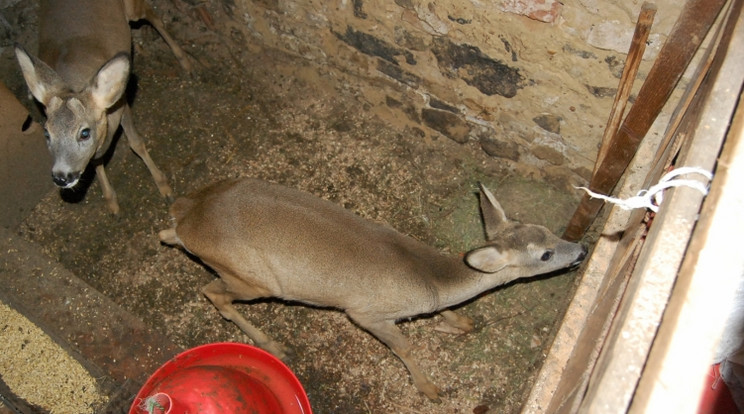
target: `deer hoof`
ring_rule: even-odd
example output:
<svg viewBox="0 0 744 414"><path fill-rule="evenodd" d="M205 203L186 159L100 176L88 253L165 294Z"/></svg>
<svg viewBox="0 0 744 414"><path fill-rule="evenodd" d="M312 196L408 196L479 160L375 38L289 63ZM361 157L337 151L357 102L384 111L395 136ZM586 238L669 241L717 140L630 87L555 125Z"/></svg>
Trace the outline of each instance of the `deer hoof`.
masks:
<svg viewBox="0 0 744 414"><path fill-rule="evenodd" d="M437 386L430 382L426 382L428 383L418 385L419 390L425 394L432 402L441 403L441 399L440 396L442 392Z"/></svg>
<svg viewBox="0 0 744 414"><path fill-rule="evenodd" d="M281 360L286 363L292 360L294 356L293 351L280 343L273 341L268 343L261 346L261 347L275 356Z"/></svg>

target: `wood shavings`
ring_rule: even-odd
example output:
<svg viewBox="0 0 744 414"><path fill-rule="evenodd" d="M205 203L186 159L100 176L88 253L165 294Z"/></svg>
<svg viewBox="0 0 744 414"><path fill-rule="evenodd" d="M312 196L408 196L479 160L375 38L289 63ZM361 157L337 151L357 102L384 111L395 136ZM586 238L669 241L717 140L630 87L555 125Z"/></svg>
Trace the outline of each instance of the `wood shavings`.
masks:
<svg viewBox="0 0 744 414"><path fill-rule="evenodd" d="M40 407L53 414L72 413L77 414L94 413L94 408L104 405L108 397L99 394L97 383L83 367L40 329L19 313L0 301L0 358L0 375L12 392L29 403ZM20 365L25 368L19 370Z"/></svg>

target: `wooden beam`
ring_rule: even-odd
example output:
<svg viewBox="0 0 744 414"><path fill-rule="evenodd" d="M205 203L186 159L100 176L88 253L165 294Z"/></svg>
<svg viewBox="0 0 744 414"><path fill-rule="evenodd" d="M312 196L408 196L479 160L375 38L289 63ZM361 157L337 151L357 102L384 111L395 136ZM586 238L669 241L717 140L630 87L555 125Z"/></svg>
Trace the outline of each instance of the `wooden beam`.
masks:
<svg viewBox="0 0 744 414"><path fill-rule="evenodd" d="M645 244L636 264L611 329L597 363L579 412L627 412L631 402L637 405L632 412L654 412L695 413L698 394L683 387L695 383L702 384L704 371L693 371L694 366L709 365L709 356L699 352L688 352L675 361L685 373L652 382L655 388L637 385L642 372L655 366L649 358L650 347L657 339L658 329L663 317L668 320L667 303L684 256L694 257L701 250L688 248L689 240L696 222L704 196L696 190L681 186L665 194L664 201L650 228ZM730 34L733 30L729 27L723 31L729 33L723 40L709 73L697 94L682 123L681 132L688 137L677 159L677 166L695 166L709 171L713 170L730 124L744 79L741 69L741 54L731 53L741 41L731 40ZM666 390L666 405L655 404L646 410L641 402L650 395L655 402L661 390ZM691 331L688 340L675 344L691 347L696 343L715 340L707 335L702 339ZM744 27L737 12L728 22ZM673 384L683 384L676 392L667 388ZM711 280L707 273L702 279ZM730 237L724 243L731 244Z"/></svg>
<svg viewBox="0 0 744 414"><path fill-rule="evenodd" d="M739 245L730 243L744 231L744 223L741 219L744 199L739 189L744 173L744 94L739 94L737 111L729 128L725 144L717 164L715 177L700 214L700 218L681 266L669 304L664 312L664 317L655 339L631 406L631 413L653 412L662 407L665 411L682 413L683 409L696 408L705 376L713 359L713 351L728 315L744 264ZM738 0L729 22L738 22L738 29L728 29L737 36L731 42L730 57L737 60L739 70L744 64L744 51L735 47L744 41L744 25L741 21L742 0ZM744 81L744 77L729 76L730 88L719 88L718 100L731 100ZM726 116L726 110L719 110L719 115Z"/></svg>
<svg viewBox="0 0 744 414"><path fill-rule="evenodd" d="M644 3L642 6L620 80L618 89L603 136L601 144L595 165L593 174L597 174L598 169L606 155L610 150L613 138L616 134L622 120L637 72L644 55L646 44L657 9L656 5L652 3Z"/></svg>
<svg viewBox="0 0 744 414"><path fill-rule="evenodd" d="M726 0L689 0L685 5L669 36L639 92L635 103L628 112L627 116L610 144L612 149L604 156L590 182L589 188L596 193L610 194L634 156L641 141L650 128L674 89L701 44ZM567 240L580 240L596 217L604 202L600 199L593 199L588 195L584 195L563 236Z"/></svg>
<svg viewBox="0 0 744 414"><path fill-rule="evenodd" d="M606 340L612 320L624 318L616 315L619 301L626 291L635 291L638 286L628 288L627 272L634 267L646 224L644 218L648 213L644 210L635 210L619 224L616 219L619 210L615 208L603 230L603 236L599 241L582 277L582 283L567 312L567 316L563 323L524 409L525 413L576 413L590 384L590 377L593 371L603 372L608 367L608 360L598 364L599 354L604 345L611 346L612 338ZM704 93L697 93L700 86L708 79L702 91L710 90L711 73L717 73L730 38L731 28L722 24L716 24L717 33L713 36L695 73L668 124L661 145L652 143L653 139L641 142L646 148L658 148L653 163L635 159L634 163L647 165L648 172L641 181L633 177L639 170L635 168L623 185L625 194L629 188L646 188L659 180L681 145L686 144L679 158L684 159L689 152L691 134L704 112ZM604 385L603 392L618 392L621 387ZM605 407L607 412L625 412L623 407ZM600 268L604 269L601 277L595 276ZM615 245L614 253L605 245ZM610 263L599 264L601 258ZM619 242L612 240L622 234ZM723 21L730 21L727 13ZM636 394L634 401L641 398Z"/></svg>

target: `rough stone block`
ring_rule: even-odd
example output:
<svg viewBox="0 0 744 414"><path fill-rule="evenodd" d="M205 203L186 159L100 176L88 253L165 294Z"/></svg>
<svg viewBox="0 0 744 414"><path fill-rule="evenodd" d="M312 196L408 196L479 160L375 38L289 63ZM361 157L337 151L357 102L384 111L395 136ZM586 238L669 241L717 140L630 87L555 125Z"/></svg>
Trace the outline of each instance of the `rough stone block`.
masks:
<svg viewBox="0 0 744 414"><path fill-rule="evenodd" d="M413 88L418 88L421 81L419 77L403 69L398 65L393 64L387 61L378 61L377 69L381 72L400 82Z"/></svg>
<svg viewBox="0 0 744 414"><path fill-rule="evenodd" d="M482 149L490 156L509 159L513 161L518 161L520 156L518 143L501 141L491 137L481 137L480 142Z"/></svg>
<svg viewBox="0 0 744 414"><path fill-rule="evenodd" d="M464 143L468 141L471 128L469 124L459 116L450 112L429 108L425 108L422 112L422 118L425 125L437 131L451 139L459 143Z"/></svg>
<svg viewBox="0 0 744 414"><path fill-rule="evenodd" d="M537 145L532 148L532 152L536 157L549 163L555 165L560 165L564 164L566 160L564 155L559 151L549 146Z"/></svg>
<svg viewBox="0 0 744 414"><path fill-rule="evenodd" d="M334 32L337 38L365 54L381 58L393 64L398 64L395 56L404 56L406 62L410 65L415 65L416 63L412 53L406 50L394 46L383 40L372 35L355 30L351 27L347 27L346 32L342 34Z"/></svg>
<svg viewBox="0 0 744 414"><path fill-rule="evenodd" d="M560 124L563 119L559 116L552 114L542 114L532 119L538 126L547 131L556 134L560 134Z"/></svg>
<svg viewBox="0 0 744 414"><path fill-rule="evenodd" d="M499 95L509 98L514 97L519 89L523 87L522 83L524 79L517 68L513 68L498 60L488 57L476 46L456 44L445 38L435 38L431 49L437 60L440 68L447 77L454 78L462 78L467 84L476 88L486 95Z"/></svg>

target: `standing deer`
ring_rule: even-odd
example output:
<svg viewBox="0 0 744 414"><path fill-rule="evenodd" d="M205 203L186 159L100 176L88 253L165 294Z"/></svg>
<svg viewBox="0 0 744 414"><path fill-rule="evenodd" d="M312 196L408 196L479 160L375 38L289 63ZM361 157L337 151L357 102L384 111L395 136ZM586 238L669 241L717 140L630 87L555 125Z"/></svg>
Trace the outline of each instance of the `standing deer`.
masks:
<svg viewBox="0 0 744 414"><path fill-rule="evenodd" d="M17 45L15 52L26 82L32 94L46 109L45 137L53 158L52 177L55 184L62 188L72 188L77 184L87 165L93 162L107 205L115 215L119 212L117 197L106 176L102 158L107 152L117 129L121 125L132 149L145 163L162 195L169 198L173 193L164 174L157 167L148 153L142 137L135 129L130 108L124 95L130 72L131 33L129 22L146 19L163 37L185 70L190 71L191 66L186 55L165 30L162 22L149 5L142 0L41 0L39 12L39 58L33 56Z"/></svg>
<svg viewBox="0 0 744 414"><path fill-rule="evenodd" d="M440 391L419 368L411 354L412 347L396 325L396 321L439 311L454 332L467 332L473 329L473 320L447 309L483 292L516 279L545 273L576 265L583 260L587 252L582 245L561 240L544 227L510 222L489 189L481 185L480 204L488 243L467 253L464 259L442 255L437 250L385 226L364 219L330 202L296 190L254 179L235 179L217 183L190 196L176 200L169 211L175 219L175 227L159 232L159 239L166 244L179 245L215 270L220 276L202 289L224 318L233 321L259 346L282 358L286 356L284 346L274 341L246 320L234 307L233 302L273 297L344 310L349 317L388 346L405 364L417 388L432 400L439 400Z"/></svg>

